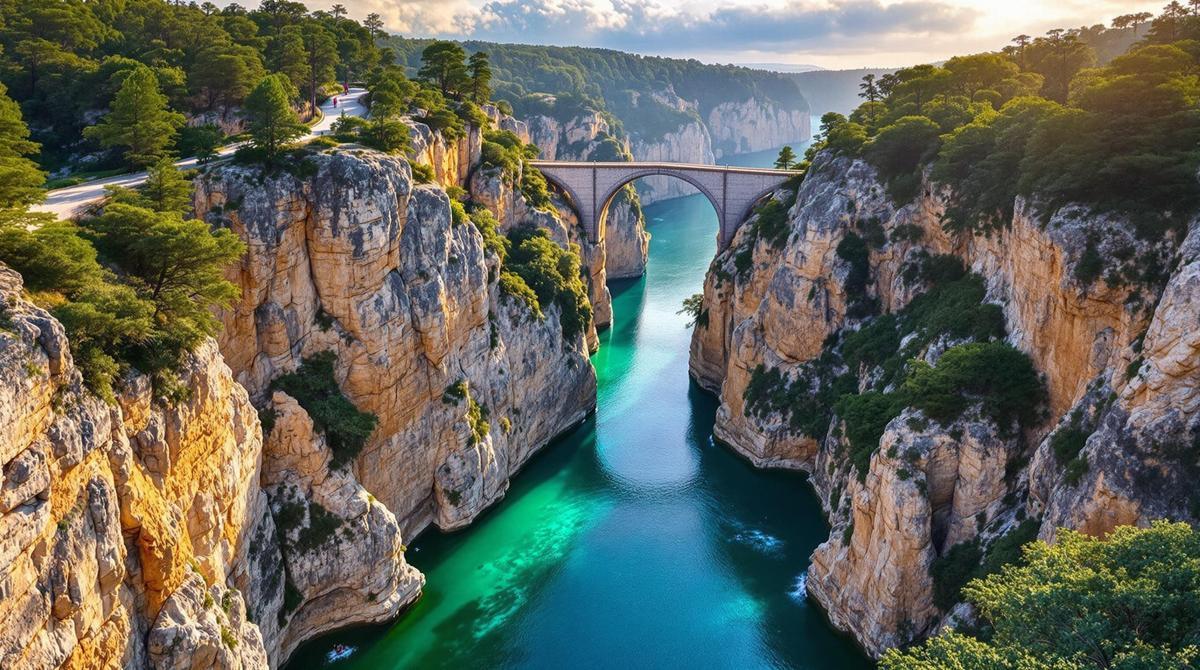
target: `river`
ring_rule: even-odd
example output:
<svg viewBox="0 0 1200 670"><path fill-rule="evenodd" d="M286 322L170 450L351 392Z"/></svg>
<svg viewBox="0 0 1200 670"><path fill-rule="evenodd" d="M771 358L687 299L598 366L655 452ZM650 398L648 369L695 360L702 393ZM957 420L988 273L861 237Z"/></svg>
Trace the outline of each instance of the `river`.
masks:
<svg viewBox="0 0 1200 670"><path fill-rule="evenodd" d="M684 298L699 291L715 249L716 215L704 197L695 195L652 205L645 210L652 239L646 276L612 284L615 324L601 335L601 348L593 358L600 384L596 415L548 447L514 478L508 496L466 530L448 535L430 529L411 545L406 557L428 577L423 597L391 624L339 632L305 644L294 654L288 668L323 667L325 653L337 642L358 647L353 657L334 665L349 669L454 668L870 668L851 641L831 630L820 611L802 596L801 581L812 549L827 537L828 529L812 491L799 473L758 471L711 439L716 401L688 380L688 318L677 313Z"/></svg>

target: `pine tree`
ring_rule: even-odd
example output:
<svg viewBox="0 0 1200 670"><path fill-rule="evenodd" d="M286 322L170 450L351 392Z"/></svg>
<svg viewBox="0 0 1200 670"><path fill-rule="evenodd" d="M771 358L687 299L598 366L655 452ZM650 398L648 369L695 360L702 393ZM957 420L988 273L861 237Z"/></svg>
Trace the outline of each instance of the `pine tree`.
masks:
<svg viewBox="0 0 1200 670"><path fill-rule="evenodd" d="M186 212L191 208L193 186L169 159L164 159L149 169L147 179L140 189L142 197L152 210L162 212Z"/></svg>
<svg viewBox="0 0 1200 670"><path fill-rule="evenodd" d="M774 164L776 169L785 170L789 170L795 165L796 159L796 155L790 146L784 146L780 151L777 159Z"/></svg>
<svg viewBox="0 0 1200 670"><path fill-rule="evenodd" d="M263 151L267 159L274 159L288 142L304 135L307 129L300 121L291 106L288 91L290 87L285 76L276 74L265 77L251 93L246 100L245 109L249 119L249 129L252 144Z"/></svg>
<svg viewBox="0 0 1200 670"><path fill-rule="evenodd" d="M126 146L125 158L133 166L140 167L152 164L165 157L177 131L184 123L184 115L168 110L166 96L161 93L156 76L149 67L140 64L127 75L113 101L110 111L100 123L83 131L86 138L95 140L107 147Z"/></svg>
<svg viewBox="0 0 1200 670"><path fill-rule="evenodd" d="M0 83L0 211L22 209L41 200L44 193L41 187L45 180L45 174L39 170L36 164L27 158L39 151L39 145L29 140L29 130L22 117L21 111L17 103L7 96L7 89Z"/></svg>
<svg viewBox="0 0 1200 670"><path fill-rule="evenodd" d="M455 96L468 81L468 73L464 62L466 55L462 47L453 42L439 41L433 43L422 52L422 66L418 73L418 77L437 86L444 95Z"/></svg>
<svg viewBox="0 0 1200 670"><path fill-rule="evenodd" d="M480 51L472 54L468 62L468 70L470 79L469 90L471 100L478 104L484 104L488 102L491 96L491 87L492 73L488 53Z"/></svg>

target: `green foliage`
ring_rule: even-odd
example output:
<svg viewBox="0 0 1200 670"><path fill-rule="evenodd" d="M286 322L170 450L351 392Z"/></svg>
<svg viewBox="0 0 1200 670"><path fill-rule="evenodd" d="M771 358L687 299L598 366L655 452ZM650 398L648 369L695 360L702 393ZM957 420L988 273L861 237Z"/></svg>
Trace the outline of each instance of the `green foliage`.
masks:
<svg viewBox="0 0 1200 670"><path fill-rule="evenodd" d="M978 538L956 544L942 556L935 559L929 568L933 582L933 601L943 612L948 611L962 599L962 589L970 580L983 578L1000 572L1006 565L1023 565L1022 549L1025 545L1036 540L1040 525L1036 519L1026 519L1001 537L997 538L984 551Z"/></svg>
<svg viewBox="0 0 1200 670"><path fill-rule="evenodd" d="M538 316L550 304L558 305L563 336L568 339L574 339L589 326L592 318L592 310L581 274L581 265L577 244L564 249L553 242L545 229L520 228L509 233L510 251L500 278L501 289L504 294L522 301Z"/></svg>
<svg viewBox="0 0 1200 670"><path fill-rule="evenodd" d="M689 316L689 321L685 327L691 328L695 326L706 327L708 323L708 310L704 308L704 293L697 293L688 297L683 300L682 307L677 313Z"/></svg>
<svg viewBox="0 0 1200 670"><path fill-rule="evenodd" d="M869 467L871 457L877 449L880 440L888 423L902 412L906 404L903 394L868 391L858 395L844 395L836 404L837 415L845 423L845 434L850 444L850 461L857 473L860 482L865 480Z"/></svg>
<svg viewBox="0 0 1200 670"><path fill-rule="evenodd" d="M780 151L774 165L775 169L787 170L792 169L796 162L796 155L791 146L784 146Z"/></svg>
<svg viewBox="0 0 1200 670"><path fill-rule="evenodd" d="M930 573L933 583L933 601L943 611L947 611L960 600L960 591L974 575L983 557L978 539L957 543L943 555L936 558L930 565Z"/></svg>
<svg viewBox="0 0 1200 670"><path fill-rule="evenodd" d="M865 157L876 167L886 182L891 197L898 204L909 203L918 193L921 181L921 166L935 156L940 145L941 127L927 116L903 116L893 123L882 128L864 148Z"/></svg>
<svg viewBox="0 0 1200 670"><path fill-rule="evenodd" d="M423 80L437 86L444 95L457 97L463 93L471 83L465 63L466 53L462 47L455 42L437 41L425 48L421 55L421 66L418 76Z"/></svg>
<svg viewBox="0 0 1200 670"><path fill-rule="evenodd" d="M854 232L845 235L836 248L836 255L847 264L849 268L844 283L844 289L848 299L847 318L860 318L871 315L877 310L877 302L867 294L871 276L869 260L869 248L865 241Z"/></svg>
<svg viewBox="0 0 1200 670"><path fill-rule="evenodd" d="M469 79L467 90L469 98L477 104L484 104L491 98L491 83L493 75L488 54L479 50L470 56L467 67Z"/></svg>
<svg viewBox="0 0 1200 670"><path fill-rule="evenodd" d="M192 348L202 338L216 333L221 325L213 313L213 308L227 306L238 297L237 287L224 278L224 269L244 253L245 245L228 230L212 230L202 221L184 219L174 212L158 212L123 204L110 204L99 217L85 220L82 224L103 257L121 270L139 295L153 304L155 319L170 330L163 335L183 348Z"/></svg>
<svg viewBox="0 0 1200 670"><path fill-rule="evenodd" d="M225 138L224 134L219 127L211 124L205 124L198 126L186 126L180 129L177 142L177 149L181 157L196 157L200 164L205 164L217 156L217 152Z"/></svg>
<svg viewBox="0 0 1200 670"><path fill-rule="evenodd" d="M795 202L797 195L795 191L790 191L781 199L771 197L753 210L756 218L753 224L752 234L755 239L764 239L772 248L781 249L786 242L792 231L788 217L788 212Z"/></svg>
<svg viewBox="0 0 1200 670"><path fill-rule="evenodd" d="M51 310L67 331L76 363L91 391L106 399L112 399L112 382L128 365L151 374L160 397L170 396L174 387L172 372L183 354L220 327L212 309L228 305L237 295L236 287L224 279L223 268L241 255L245 247L228 231L212 231L202 222L184 219L176 212L157 212L127 204L112 203L99 218L85 219L81 225L48 222L30 231L25 225L0 225L0 260L21 273L35 301ZM101 265L101 261L120 272L119 276Z"/></svg>
<svg viewBox="0 0 1200 670"><path fill-rule="evenodd" d="M117 146L125 147L125 158L132 166L145 166L155 163L168 155L167 149L173 142L176 132L184 123L183 115L169 110L167 97L161 93L155 73L148 67L140 65L125 76L120 88L112 102L110 111L101 122L84 130L84 136L97 141L107 147Z"/></svg>
<svg viewBox="0 0 1200 670"><path fill-rule="evenodd" d="M471 446L482 442L488 435L490 428L489 418L491 413L486 406L479 403L472 397L468 396L468 409L467 418L471 431L469 442Z"/></svg>
<svg viewBox="0 0 1200 670"><path fill-rule="evenodd" d="M162 159L148 170L146 180L134 190L117 187L109 187L110 203L122 203L159 212L173 212L183 215L192 209L192 184L178 169L170 159Z"/></svg>
<svg viewBox="0 0 1200 670"><path fill-rule="evenodd" d="M20 108L7 94L7 89L0 83L0 214L6 211L19 210L41 201L43 197L41 187L46 177L29 157L35 155L39 149L39 145L29 140L29 130L23 119Z"/></svg>
<svg viewBox="0 0 1200 670"><path fill-rule="evenodd" d="M307 128L301 124L290 103L292 85L281 75L271 75L263 78L246 99L245 109L249 122L249 132L253 146L262 151L268 161L274 161L290 142L302 136L307 132Z"/></svg>
<svg viewBox="0 0 1200 670"><path fill-rule="evenodd" d="M316 428L324 433L328 445L332 452L332 464L335 468L347 466L361 451L379 421L374 414L360 411L340 390L334 372L336 354L330 350L306 358L295 372L280 376L272 382L271 388L282 391L295 398L311 417Z"/></svg>
<svg viewBox="0 0 1200 670"><path fill-rule="evenodd" d="M972 404L979 402L984 415L992 419L1003 432L1011 431L1015 424L1022 427L1030 425L1038 419L1046 394L1044 385L1027 355L1004 342L986 342L960 345L948 349L933 367L920 361L914 363L900 392L906 396L911 406L921 410L932 419L945 423L953 421Z"/></svg>
<svg viewBox="0 0 1200 670"><path fill-rule="evenodd" d="M649 93L671 88L684 98L697 102L699 115L705 115L724 102L742 102L751 97L772 102L785 109L805 112L808 107L792 82L784 75L734 66L712 66L695 61L646 56L601 49L487 43L468 41L463 44L466 50L487 52L495 96L511 100L519 117L543 114L566 121L585 109L611 112L621 119L625 130L634 137L652 140L698 118L696 114L681 112L654 99ZM435 42L392 36L386 42L410 68L423 68L422 51Z"/></svg>
<svg viewBox="0 0 1200 670"><path fill-rule="evenodd" d="M994 632L986 642L955 634L938 636L914 650L889 652L880 663L885 670L900 670L950 667L1003 669L1105 667L1130 668L1192 668L1200 652L1196 649L1195 632L1200 625L1200 537L1187 524L1159 521L1146 530L1122 526L1101 540L1068 530L1059 530L1055 545L1034 542L1026 546L1023 565L1009 567L966 586L964 592Z"/></svg>

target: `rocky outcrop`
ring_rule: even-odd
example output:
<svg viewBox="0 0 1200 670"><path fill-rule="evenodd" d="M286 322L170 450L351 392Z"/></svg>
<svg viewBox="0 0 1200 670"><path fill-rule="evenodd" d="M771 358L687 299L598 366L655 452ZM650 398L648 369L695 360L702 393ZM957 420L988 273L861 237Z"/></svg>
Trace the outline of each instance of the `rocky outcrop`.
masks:
<svg viewBox="0 0 1200 670"><path fill-rule="evenodd" d="M545 320L532 319L498 291L498 259L485 253L481 234L473 225L454 225L447 196L440 188L413 184L406 161L370 152L345 152L317 156L315 176L303 181L285 173L267 177L235 166L211 173L197 188L197 212L231 227L251 248L247 258L231 277L242 289L242 300L223 317L226 326L220 342L232 369L254 398L266 399L270 381L315 353L333 350L341 388L360 409L376 414L380 424L351 469L359 483L393 513L405 538L434 522L452 528L468 522L506 491L508 479L538 448L585 417L595 403L595 378L584 341L563 339L555 307L548 307ZM447 388L465 380L476 402L488 408L491 445L467 444L463 406L442 400ZM477 495L437 495L440 473L471 467L455 476L481 487Z"/></svg>
<svg viewBox="0 0 1200 670"><path fill-rule="evenodd" d="M810 116L808 109L787 109L770 102L750 98L741 102L727 102L718 105L708 112L705 120L708 131L712 139L714 154L717 158L733 155L763 151L792 143L807 141L811 135Z"/></svg>
<svg viewBox="0 0 1200 670"><path fill-rule="evenodd" d="M266 499L258 483L262 444L255 411L210 341L189 357L178 376L187 396L173 404L154 398L148 379L131 375L122 380L116 405L108 405L84 389L61 324L22 297L19 276L0 266L4 327L0 329L0 376L9 381L0 390L0 459L4 463L1 564L8 566L0 596L0 666L26 668L179 666L186 648L222 667L252 664L266 657L257 629L244 623L240 596L229 595L222 584L238 581L246 563L247 537ZM202 615L193 605L210 583L229 608L218 618ZM239 649L213 647L211 634L224 625ZM182 635L163 630L185 628L198 634L187 643L169 643ZM152 630L157 643L147 650L147 633Z"/></svg>
<svg viewBox="0 0 1200 670"><path fill-rule="evenodd" d="M540 150L542 159L572 161L603 160L629 160L631 156L627 139L619 138L614 134L606 116L594 111L586 111L565 122L549 116L537 115L527 119L530 139ZM644 275L648 252L649 235L645 229L645 222L640 200L633 186L629 186L619 192L609 204L605 214L605 233L602 248L591 255L603 254L606 279L630 278ZM610 310L605 299L596 291L593 296L593 304L606 306L600 310L605 317ZM597 318L597 326L607 326L612 318ZM566 213L570 212L570 205L564 203L559 209ZM598 274L598 268L593 267L593 275Z"/></svg>
<svg viewBox="0 0 1200 670"><path fill-rule="evenodd" d="M807 588L838 627L851 632L873 654L932 632L947 614L933 600L930 567L957 546L974 546L981 555L1028 516L1040 524L1040 537L1052 541L1059 526L1101 535L1119 524L1145 524L1159 517L1194 519L1200 508L1186 483L1197 467L1192 446L1198 423L1196 339L1185 325L1195 320L1197 238L1142 240L1129 221L1069 206L1046 218L1032 204L1017 200L1013 220L987 234L954 233L941 225L950 193L930 183L912 203L896 207L869 164L825 155L818 160L795 196L776 194L788 208L783 234L764 235L752 219L714 262L705 281L703 312L693 335L690 368L699 384L720 396L715 436L760 466L807 470L834 526L829 539L815 552ZM1018 436L1001 438L988 420L940 426L906 413L891 421L861 474L847 464L848 444L835 414L826 430L798 429L794 416L750 406L747 390L764 369L795 392L800 383L808 399L830 391L813 380L822 366L836 365L842 334L872 323L871 309L897 313L925 289L910 270L921 258L954 256L983 280L985 301L999 305L1009 342L1028 355L1045 380L1048 393L1044 420ZM846 288L855 264L839 248L852 234L865 244L866 285L856 293ZM1139 267L1175 268L1165 286L1123 279L1140 276ZM834 372L855 374L860 392L875 384L881 371L868 367ZM920 353L931 365L952 342L938 341ZM1094 256L1109 260L1103 278L1080 264Z"/></svg>
<svg viewBox="0 0 1200 670"><path fill-rule="evenodd" d="M395 516L360 484L350 471L331 464L331 451L304 409L291 397L275 391L267 409L274 423L266 438L262 483L269 499L277 543L261 545L257 563L270 577L282 576L283 603L256 601L255 616L262 624L276 659L285 659L299 643L320 633L354 624L388 621L419 595L425 577L404 560L405 548ZM283 570L269 569L272 561L282 561Z"/></svg>

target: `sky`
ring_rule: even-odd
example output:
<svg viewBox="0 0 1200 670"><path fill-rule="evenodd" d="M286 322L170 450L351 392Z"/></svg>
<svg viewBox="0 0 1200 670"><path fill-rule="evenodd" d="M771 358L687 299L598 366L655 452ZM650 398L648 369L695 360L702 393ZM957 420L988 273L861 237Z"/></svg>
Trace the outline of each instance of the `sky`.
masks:
<svg viewBox="0 0 1200 670"><path fill-rule="evenodd" d="M952 55L999 49L1017 34L1041 35L1048 29L1107 23L1113 16L1140 11L1157 12L1166 1L1144 2L1133 0L520 0L340 0L358 20L375 11L382 16L389 31L405 35L526 43L604 47L645 54L696 58L704 62L807 64L833 69L861 67L892 67L944 60ZM311 9L324 9L323 0L304 0Z"/></svg>

